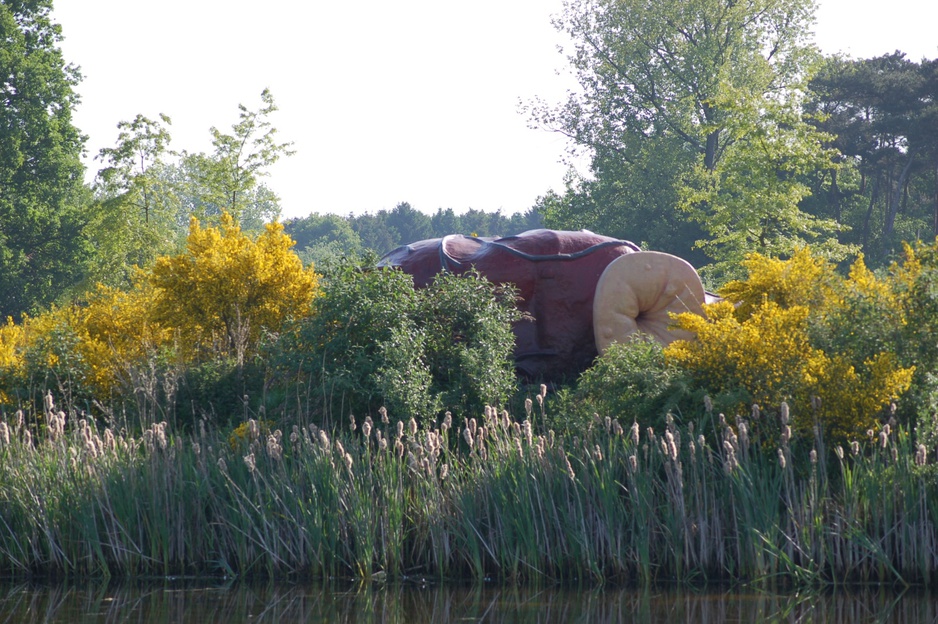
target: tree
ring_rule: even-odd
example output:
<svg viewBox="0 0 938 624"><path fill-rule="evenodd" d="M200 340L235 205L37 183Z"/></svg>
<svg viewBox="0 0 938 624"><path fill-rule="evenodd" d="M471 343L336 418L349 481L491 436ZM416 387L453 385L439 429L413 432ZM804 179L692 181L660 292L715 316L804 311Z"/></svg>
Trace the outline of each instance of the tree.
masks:
<svg viewBox="0 0 938 624"><path fill-rule="evenodd" d="M548 225L563 226L567 220L609 226L608 234L640 239L627 231L637 227L650 246L678 253L677 244L690 246L684 235L694 235L695 226L685 227L688 220L696 222L711 239L696 242L712 257L727 265L752 249L784 254L805 240L823 239L837 228L834 223L798 213L798 201L807 194L799 179L806 167L830 160L817 131L798 117L798 98L817 53L807 42L814 11L813 0L697 0L648 3L641 0L569 0L556 24L574 40L570 61L581 87L560 108L539 104L531 109L536 124L568 135L575 150L585 150L591 158L592 180L572 180L566 198L543 202ZM757 180L757 192L749 192L748 180ZM786 183L771 183L773 175Z"/></svg>
<svg viewBox="0 0 938 624"><path fill-rule="evenodd" d="M268 118L278 110L269 89L265 89L261 94L261 107L255 112L240 104L239 122L233 125L231 134L223 133L215 127L211 127L213 153L183 154L179 165L181 176L185 183L180 190L184 213L203 219L216 219L224 212L230 213L246 230L262 230L263 224L277 218L280 213L279 197L259 180L269 174L268 169L282 157L293 155L292 142L278 143L276 139L277 131Z"/></svg>
<svg viewBox="0 0 938 624"><path fill-rule="evenodd" d="M184 230L177 226L178 198L164 172L173 163L167 159L175 154L168 148L171 138L167 127L172 121L162 113L156 121L138 114L133 121L118 122L119 135L115 147L101 149L98 158L106 165L98 172L94 187L98 206L94 227L97 253L95 266L90 276L93 281L115 285L128 285L132 266L149 266L157 256L174 253L182 242Z"/></svg>
<svg viewBox="0 0 938 624"><path fill-rule="evenodd" d="M74 89L81 77L76 67L65 63L60 48L61 28L50 21L51 0L20 0L0 4L0 179L0 317L14 316L46 306L63 295L80 281L92 251L88 238L85 211L89 198L82 182L83 168L80 159L84 138L72 123L72 111L79 101Z"/></svg>
<svg viewBox="0 0 938 624"><path fill-rule="evenodd" d="M277 332L288 317L306 315L318 282L312 268L304 269L300 260L291 249L294 243L283 231L283 226L276 222L268 225L256 241L244 234L231 215L222 213L220 226L203 228L194 216L191 221L186 252L175 256L158 258L151 271L151 283L157 290L154 306L155 319L162 325L179 331L184 343L198 354L199 350L236 357L239 363L258 343L265 331Z"/></svg>
<svg viewBox="0 0 938 624"><path fill-rule="evenodd" d="M832 144L843 155L844 167L826 172L819 185L826 185L823 195L828 205L817 207L853 226L852 241L861 245L864 252L874 264L884 263L895 253L899 242L938 234L938 107L938 60L915 63L905 58L905 54L899 51L876 58L855 60L835 57L828 59L810 84L812 96L807 105L809 112L816 113L819 127L834 137Z"/></svg>
<svg viewBox="0 0 938 624"><path fill-rule="evenodd" d="M318 267L344 257L358 257L363 251L361 240L358 235L351 227L348 221L336 215L324 215L312 214L306 217L289 220L284 223L284 232L296 241L297 252L306 265L313 264Z"/></svg>

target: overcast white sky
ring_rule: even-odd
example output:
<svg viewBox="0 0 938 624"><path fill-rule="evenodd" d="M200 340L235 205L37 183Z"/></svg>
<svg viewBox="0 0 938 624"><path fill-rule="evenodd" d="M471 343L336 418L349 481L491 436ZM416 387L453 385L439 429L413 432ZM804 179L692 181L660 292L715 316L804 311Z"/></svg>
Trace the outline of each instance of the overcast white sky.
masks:
<svg viewBox="0 0 938 624"><path fill-rule="evenodd" d="M210 126L226 131L238 120L238 103L257 109L261 90L270 87L280 109L271 119L282 140L293 140L298 154L275 165L266 183L281 196L285 218L315 213L371 213L404 201L429 214L438 208L500 210L506 214L526 210L549 189L563 189L565 141L558 135L530 129L517 104L538 97L559 103L570 84L563 55L555 49L562 41L549 19L561 10L562 0L485 0L446 2L439 0L359 0L355 2L268 0L262 4L245 0L163 0L159 3L122 0L56 0L53 19L63 27L65 59L80 66L85 77L78 89L83 99L74 121L87 136L89 170L101 167L90 158L116 141L118 121L164 113L172 117L173 148L192 152L210 150ZM826 54L841 51L862 59L902 49L913 60L938 57L938 3L929 0L819 0L817 43Z"/></svg>

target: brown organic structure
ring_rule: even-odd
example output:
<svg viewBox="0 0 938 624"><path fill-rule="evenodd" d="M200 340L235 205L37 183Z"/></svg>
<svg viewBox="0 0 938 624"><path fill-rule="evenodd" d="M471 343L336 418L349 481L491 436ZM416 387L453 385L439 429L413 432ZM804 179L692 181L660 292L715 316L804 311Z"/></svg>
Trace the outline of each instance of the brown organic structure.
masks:
<svg viewBox="0 0 938 624"><path fill-rule="evenodd" d="M503 238L479 238L456 235L416 242L396 249L383 257L378 266L397 267L413 276L416 287L426 286L441 270L461 274L473 267L493 283L512 283L519 290L518 306L529 318L515 325L515 358L518 372L529 378L552 380L579 373L587 368L599 352L616 340L624 340L631 332L642 330L665 342L675 339L667 328L669 311L699 310L706 297L695 270L683 260L666 254L642 251L633 243L582 231L557 231L541 229Z"/></svg>

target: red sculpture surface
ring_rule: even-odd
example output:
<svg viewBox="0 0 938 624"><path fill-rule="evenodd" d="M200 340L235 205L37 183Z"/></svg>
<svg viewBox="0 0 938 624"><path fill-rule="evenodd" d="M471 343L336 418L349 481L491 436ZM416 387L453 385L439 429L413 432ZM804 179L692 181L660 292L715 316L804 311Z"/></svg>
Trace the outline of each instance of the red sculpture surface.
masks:
<svg viewBox="0 0 938 624"><path fill-rule="evenodd" d="M479 238L456 235L421 241L397 248L383 257L378 266L397 267L413 276L416 287L426 286L441 270L461 274L473 267L492 282L514 284L520 295L519 308L534 319L520 321L514 328L516 339L515 356L518 372L531 379L555 380L584 371L597 355L593 324L593 304L598 280L608 265L619 256L639 251L635 244L585 231L558 231L539 229L504 238Z"/></svg>

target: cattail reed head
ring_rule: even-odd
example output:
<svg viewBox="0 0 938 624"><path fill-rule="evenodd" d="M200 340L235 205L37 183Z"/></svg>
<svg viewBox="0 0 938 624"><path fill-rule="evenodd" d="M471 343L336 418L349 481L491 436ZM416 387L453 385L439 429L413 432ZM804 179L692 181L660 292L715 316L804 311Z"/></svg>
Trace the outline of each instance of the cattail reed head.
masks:
<svg viewBox="0 0 938 624"><path fill-rule="evenodd" d="M678 462L678 447L675 441L675 437L670 430L665 433L665 448L667 456L674 462Z"/></svg>
<svg viewBox="0 0 938 624"><path fill-rule="evenodd" d="M278 461L282 460L283 453L283 449L277 436L272 435L267 438L267 450L268 454L273 460Z"/></svg>
<svg viewBox="0 0 938 624"><path fill-rule="evenodd" d="M782 426L787 426L790 422L790 411L789 406L787 402L783 401L780 407L780 419Z"/></svg>
<svg viewBox="0 0 938 624"><path fill-rule="evenodd" d="M404 431L404 425L403 421L398 420L396 426L396 438L401 439L399 438L403 437Z"/></svg>
<svg viewBox="0 0 938 624"><path fill-rule="evenodd" d="M924 466L927 462L927 449L924 444L919 443L916 447L915 462L916 466Z"/></svg>
<svg viewBox="0 0 938 624"><path fill-rule="evenodd" d="M412 417L408 423L408 429L411 436L416 436L418 430L418 426L416 420Z"/></svg>
<svg viewBox="0 0 938 624"><path fill-rule="evenodd" d="M8 446L10 442L9 428L6 422L0 422L0 439L4 446Z"/></svg>
<svg viewBox="0 0 938 624"><path fill-rule="evenodd" d="M467 428L463 429L462 434L465 441L467 445L472 449L474 445L474 440L473 435L471 429L467 427Z"/></svg>
<svg viewBox="0 0 938 624"><path fill-rule="evenodd" d="M449 430L452 426L452 413L449 411L445 411L444 418L442 423L441 428L444 432Z"/></svg>
<svg viewBox="0 0 938 624"><path fill-rule="evenodd" d="M858 441L854 440L855 441L851 441L850 446L851 454L855 457L859 455L860 450Z"/></svg>
<svg viewBox="0 0 938 624"><path fill-rule="evenodd" d="M546 398L547 390L547 385L545 384L541 384L539 388L539 395L537 396L540 396L542 400Z"/></svg>
<svg viewBox="0 0 938 624"><path fill-rule="evenodd" d="M349 453L345 453L344 456L344 460L346 467L346 469L350 472L352 471L353 465L353 458Z"/></svg>
<svg viewBox="0 0 938 624"><path fill-rule="evenodd" d="M386 407L381 406L378 411L382 424L389 424L389 420L388 413Z"/></svg>
<svg viewBox="0 0 938 624"><path fill-rule="evenodd" d="M372 430L372 426L370 420L366 420L362 426L362 434L365 439L369 438Z"/></svg>
<svg viewBox="0 0 938 624"><path fill-rule="evenodd" d="M759 405L754 403L751 409L751 421L757 422L761 415L761 409Z"/></svg>
<svg viewBox="0 0 938 624"><path fill-rule="evenodd" d="M712 413L713 407L712 400L709 395L705 395L703 399L705 410L707 414Z"/></svg>
<svg viewBox="0 0 938 624"><path fill-rule="evenodd" d="M396 455L397 454L398 458L402 458L404 453L404 446L399 437L395 442L394 446Z"/></svg>
<svg viewBox="0 0 938 624"><path fill-rule="evenodd" d="M835 453L839 460L843 460L844 458L844 450L842 446L838 445L835 449Z"/></svg>
<svg viewBox="0 0 938 624"><path fill-rule="evenodd" d="M532 427L530 421L527 420L523 423L522 428L523 434L529 446L532 444L533 436L533 432Z"/></svg>
<svg viewBox="0 0 938 624"><path fill-rule="evenodd" d="M357 426L356 419L354 415L355 414L349 414L349 422L350 430L353 432L357 430Z"/></svg>
<svg viewBox="0 0 938 624"><path fill-rule="evenodd" d="M440 480L444 480L447 478L449 470L448 464L443 464L441 465L440 472Z"/></svg>
<svg viewBox="0 0 938 624"><path fill-rule="evenodd" d="M54 400L52 395L51 390L47 390L47 392L44 398L44 405L46 412L52 412L54 409Z"/></svg>
<svg viewBox="0 0 938 624"><path fill-rule="evenodd" d="M633 421L633 423L630 429L630 434L632 441L635 446L638 446L639 442L639 426L637 421Z"/></svg>
<svg viewBox="0 0 938 624"><path fill-rule="evenodd" d="M325 430L319 430L318 433L319 441L321 446L324 450L328 451L330 447L330 440Z"/></svg>
<svg viewBox="0 0 938 624"><path fill-rule="evenodd" d="M256 463L254 453L251 453L243 457L243 460L248 469L249 473L254 473L256 469Z"/></svg>
<svg viewBox="0 0 938 624"><path fill-rule="evenodd" d="M885 449L888 445L889 434L888 429L888 425L886 425L879 435L880 443L881 448Z"/></svg>
<svg viewBox="0 0 938 624"><path fill-rule="evenodd" d="M632 472L636 472L638 469L638 461L636 455L633 454L628 457L629 466Z"/></svg>
<svg viewBox="0 0 938 624"><path fill-rule="evenodd" d="M811 464L817 464L818 458L818 454L816 449L812 449L809 454Z"/></svg>
<svg viewBox="0 0 938 624"><path fill-rule="evenodd" d="M780 447L777 452L778 454L778 460L780 467L784 470L787 464L785 454Z"/></svg>
<svg viewBox="0 0 938 624"><path fill-rule="evenodd" d="M222 457L220 457L217 462L217 465L220 471L225 472L227 472L227 465L225 459Z"/></svg>
<svg viewBox="0 0 938 624"><path fill-rule="evenodd" d="M530 398L526 398L524 405L525 412L527 417L530 418L533 412L533 402Z"/></svg>
<svg viewBox="0 0 938 624"><path fill-rule="evenodd" d="M623 435L624 431L622 427L617 420L612 420L612 434L617 437Z"/></svg>

